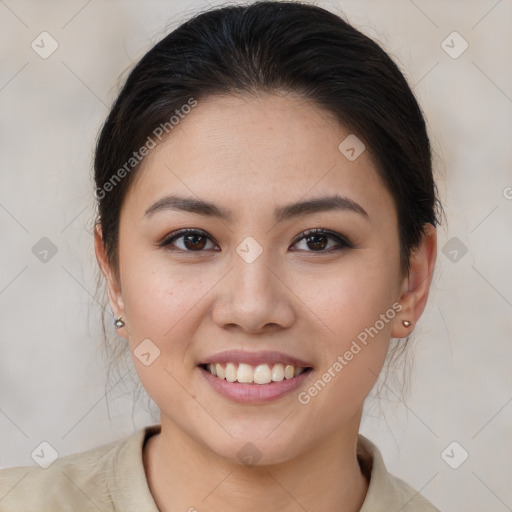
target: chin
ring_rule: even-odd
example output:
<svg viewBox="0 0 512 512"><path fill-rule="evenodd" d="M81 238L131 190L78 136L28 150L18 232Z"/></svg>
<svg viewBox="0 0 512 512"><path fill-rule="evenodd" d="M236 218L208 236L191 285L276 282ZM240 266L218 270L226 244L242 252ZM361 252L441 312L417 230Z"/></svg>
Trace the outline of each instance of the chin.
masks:
<svg viewBox="0 0 512 512"><path fill-rule="evenodd" d="M215 440L211 439L203 439L203 441L213 453L220 457L225 459L232 463L250 467L255 466L266 466L284 463L289 461L301 454L303 446L298 444L295 440L295 436L291 436L289 430L285 438L281 438L277 434L261 435L262 429L256 428L253 422L252 428L247 430L242 434L227 438L223 435L222 439ZM267 432L267 428L262 431Z"/></svg>

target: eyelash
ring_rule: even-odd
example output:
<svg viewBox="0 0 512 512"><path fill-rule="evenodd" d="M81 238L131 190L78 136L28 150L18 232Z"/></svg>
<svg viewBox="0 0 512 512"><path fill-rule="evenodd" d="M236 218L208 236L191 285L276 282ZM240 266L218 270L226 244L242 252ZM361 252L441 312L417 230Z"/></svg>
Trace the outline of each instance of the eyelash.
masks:
<svg viewBox="0 0 512 512"><path fill-rule="evenodd" d="M320 253L328 253L345 249L350 249L355 247L353 243L347 238L335 232L320 228L313 228L302 233L293 241L292 246L311 235L323 235L336 241L339 247L334 249L320 250L316 251L312 250L305 251L303 252ZM174 241L187 235L197 235L211 239L211 237L205 232L198 229L185 228L172 233L158 244L161 247L169 247ZM177 249L170 249L168 250L187 252L191 253L196 252L204 252L202 249L197 251L181 249Z"/></svg>

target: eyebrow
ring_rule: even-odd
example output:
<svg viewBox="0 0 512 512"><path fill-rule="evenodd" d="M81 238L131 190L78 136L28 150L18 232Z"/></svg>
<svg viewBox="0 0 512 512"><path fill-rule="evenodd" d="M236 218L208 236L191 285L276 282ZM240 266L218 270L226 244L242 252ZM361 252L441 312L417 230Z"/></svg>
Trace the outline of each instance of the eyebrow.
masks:
<svg viewBox="0 0 512 512"><path fill-rule="evenodd" d="M274 219L276 223L280 223L292 218L327 211L349 211L357 213L369 219L368 213L362 206L348 197L337 194L335 195L311 199L301 202L292 203L275 209L274 214ZM233 216L231 211L223 208L212 203L197 198L169 195L158 200L145 211L144 217L154 215L155 213L172 210L185 211L205 216L216 217L228 221L232 220Z"/></svg>

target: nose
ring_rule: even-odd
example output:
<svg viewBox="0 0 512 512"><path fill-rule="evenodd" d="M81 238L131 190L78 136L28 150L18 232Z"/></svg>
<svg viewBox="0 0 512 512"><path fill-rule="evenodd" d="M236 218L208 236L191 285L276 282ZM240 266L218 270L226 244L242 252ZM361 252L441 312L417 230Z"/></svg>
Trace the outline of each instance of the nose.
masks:
<svg viewBox="0 0 512 512"><path fill-rule="evenodd" d="M219 295L213 310L213 320L221 328L234 330L238 329L253 334L263 333L290 327L294 321L295 315L292 298L297 297L284 281L279 268L271 260L265 250L255 260L246 259L238 254L234 255L232 268L219 285Z"/></svg>

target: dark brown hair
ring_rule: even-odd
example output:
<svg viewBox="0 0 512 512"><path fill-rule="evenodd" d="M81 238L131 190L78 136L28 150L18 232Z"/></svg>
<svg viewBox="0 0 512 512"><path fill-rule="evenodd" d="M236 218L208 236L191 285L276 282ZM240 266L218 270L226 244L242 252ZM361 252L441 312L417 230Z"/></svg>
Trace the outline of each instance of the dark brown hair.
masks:
<svg viewBox="0 0 512 512"><path fill-rule="evenodd" d="M438 224L438 211L442 212L433 178L431 148L422 112L408 83L396 64L378 44L337 15L315 5L281 1L260 1L249 5L214 8L196 15L171 32L147 52L130 73L99 134L94 161L94 173L98 211L96 222L101 224L105 249L114 274L118 277L118 240L121 205L143 159L142 148L162 140L162 126L171 137L173 120L202 99L219 95L257 95L263 93L289 92L297 94L333 115L364 143L380 176L393 197L397 209L401 268L404 273L408 271L411 252L421 242L425 223ZM400 350L392 350L393 359L405 349L404 343ZM118 345L112 352L123 353Z"/></svg>
<svg viewBox="0 0 512 512"><path fill-rule="evenodd" d="M155 141L154 132L193 101L220 94L253 94L282 91L295 92L331 113L366 145L379 173L394 199L398 214L401 264L403 270L408 271L410 253L422 239L424 223L438 224L436 190L432 172L430 144L421 110L409 86L397 66L379 45L338 16L320 7L296 2L264 1L245 6L229 6L200 13L174 30L147 52L130 73L99 134L94 163L98 216L109 261L115 272L118 267L118 240L120 211L123 199L140 165L140 149L151 139Z"/></svg>

